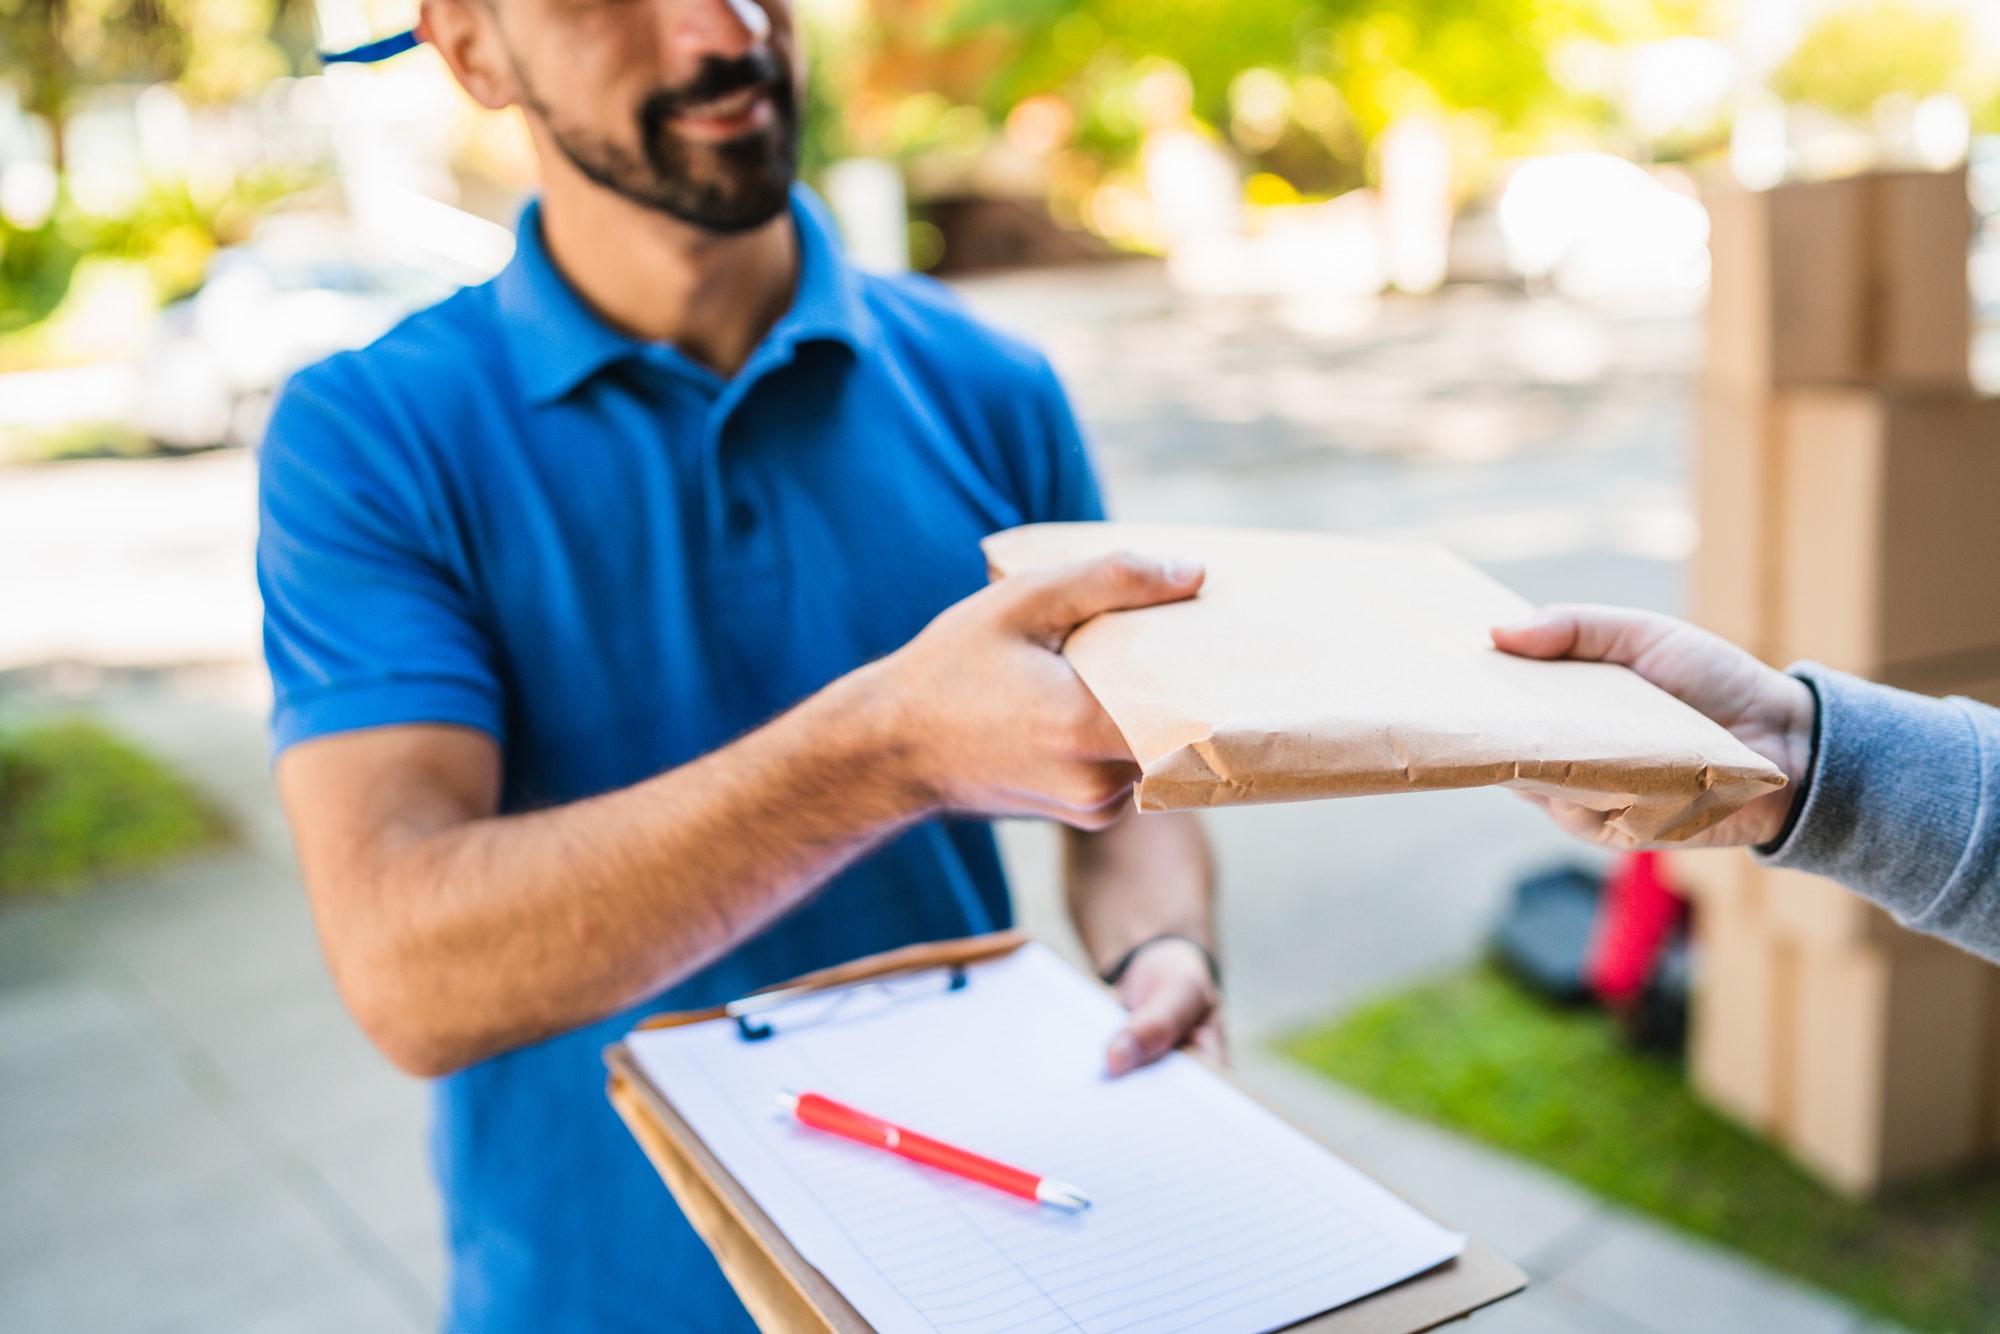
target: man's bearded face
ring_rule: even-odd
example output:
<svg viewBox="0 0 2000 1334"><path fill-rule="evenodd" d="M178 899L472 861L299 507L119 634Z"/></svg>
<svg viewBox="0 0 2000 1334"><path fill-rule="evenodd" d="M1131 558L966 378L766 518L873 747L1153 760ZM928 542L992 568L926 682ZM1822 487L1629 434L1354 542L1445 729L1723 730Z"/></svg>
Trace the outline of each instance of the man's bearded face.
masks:
<svg viewBox="0 0 2000 1334"><path fill-rule="evenodd" d="M798 99L792 67L765 42L733 57L705 55L694 75L679 85L659 87L644 98L635 111L636 147L590 129L541 98L522 73L525 103L544 121L560 150L591 181L635 203L712 232L732 235L758 227L784 210L796 171L798 147Z"/></svg>

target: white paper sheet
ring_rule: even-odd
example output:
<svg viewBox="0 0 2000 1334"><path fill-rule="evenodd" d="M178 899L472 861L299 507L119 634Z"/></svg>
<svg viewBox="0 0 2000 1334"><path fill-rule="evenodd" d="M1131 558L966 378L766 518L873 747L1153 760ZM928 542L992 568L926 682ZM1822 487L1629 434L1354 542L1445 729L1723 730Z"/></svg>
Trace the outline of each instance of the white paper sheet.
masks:
<svg viewBox="0 0 2000 1334"><path fill-rule="evenodd" d="M641 1068L798 1249L881 1334L933 1331L955 1334L1167 1334L1171 1331L1261 1334L1364 1296L1459 1255L1465 1238L1444 1230L1185 1056L1115 1081L1103 1076L1103 1047L1122 1021L1120 1007L1040 945L1030 945L1010 957L974 967L964 990L922 989L892 1003L859 1001L837 1017L788 1029L780 1011L774 1038L746 1043L730 1020L633 1034L628 1042ZM776 1104L782 1090L822 1093L902 1125L1084 1189L1094 1206L1076 1215L1034 1204L796 1124Z"/></svg>

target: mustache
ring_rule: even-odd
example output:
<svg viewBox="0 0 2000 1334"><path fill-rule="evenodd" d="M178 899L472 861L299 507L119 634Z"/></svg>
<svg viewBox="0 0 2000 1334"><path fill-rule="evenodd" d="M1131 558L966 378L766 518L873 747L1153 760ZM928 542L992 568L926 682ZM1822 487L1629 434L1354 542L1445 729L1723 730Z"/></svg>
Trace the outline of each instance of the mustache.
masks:
<svg viewBox="0 0 2000 1334"><path fill-rule="evenodd" d="M769 48L760 46L735 57L704 56L695 76L680 85L656 90L640 105L638 116L648 142L664 131L666 122L692 108L746 89L768 86L781 111L790 109L790 70Z"/></svg>

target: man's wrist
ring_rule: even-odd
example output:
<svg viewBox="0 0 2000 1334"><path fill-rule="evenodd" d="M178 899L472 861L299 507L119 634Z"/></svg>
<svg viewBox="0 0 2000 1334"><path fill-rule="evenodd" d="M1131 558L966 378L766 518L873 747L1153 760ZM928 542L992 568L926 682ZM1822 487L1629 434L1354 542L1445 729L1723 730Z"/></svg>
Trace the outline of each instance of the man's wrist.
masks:
<svg viewBox="0 0 2000 1334"><path fill-rule="evenodd" d="M1156 946L1175 942L1199 956L1207 971L1211 982L1219 993L1221 985L1219 964L1211 948L1204 941L1186 933L1168 931L1150 936L1133 945L1100 971L1099 976L1106 985L1116 987L1141 955Z"/></svg>
<svg viewBox="0 0 2000 1334"><path fill-rule="evenodd" d="M924 776L916 730L911 724L906 699L880 661L858 669L836 680L809 701L814 725L825 728L830 762L841 781L871 790L898 821L912 823L936 813L940 805L934 786Z"/></svg>

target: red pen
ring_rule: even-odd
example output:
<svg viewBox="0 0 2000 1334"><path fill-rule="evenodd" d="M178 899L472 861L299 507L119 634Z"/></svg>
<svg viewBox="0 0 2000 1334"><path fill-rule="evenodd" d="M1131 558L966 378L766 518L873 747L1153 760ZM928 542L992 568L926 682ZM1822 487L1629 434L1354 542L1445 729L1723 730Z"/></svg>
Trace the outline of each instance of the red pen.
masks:
<svg viewBox="0 0 2000 1334"><path fill-rule="evenodd" d="M1072 1185L1018 1169L901 1127L818 1094L780 1092L780 1103L802 1124L871 1146L1017 1196L1072 1211L1090 1207L1089 1197Z"/></svg>

